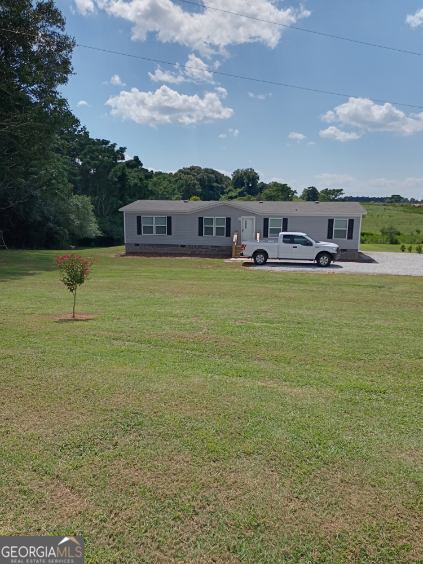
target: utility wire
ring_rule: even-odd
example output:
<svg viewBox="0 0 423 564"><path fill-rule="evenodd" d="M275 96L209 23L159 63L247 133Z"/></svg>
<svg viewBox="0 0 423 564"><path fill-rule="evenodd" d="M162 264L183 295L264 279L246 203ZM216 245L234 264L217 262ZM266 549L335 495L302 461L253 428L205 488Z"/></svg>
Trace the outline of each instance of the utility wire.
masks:
<svg viewBox="0 0 423 564"><path fill-rule="evenodd" d="M315 88L294 84L271 80L250 76L209 69L209 72L214 75L269 85L293 89L312 93L328 95L339 97L346 99L363 97L356 94L350 94L334 91ZM151 63L166 65L181 69L190 69L199 70L194 65L182 64L166 60L149 57L113 50L76 42L77 47L107 54L122 56ZM373 101L380 104L389 103L397 106L401 106L419 110L423 110L423 105L419 105L383 99L372 98ZM0 30L23 35L31 35L33 38L33 34L26 33L4 28L0 28Z"/></svg>
<svg viewBox="0 0 423 564"><path fill-rule="evenodd" d="M330 95L345 98L356 98L363 97L356 94L347 94L329 90L325 90L293 84L244 75L209 69L210 74L247 81L269 85L282 87L299 90L311 93ZM161 59L152 58L98 47L79 43L75 43L77 47L88 49L105 53L128 57L144 61L171 66L184 69L192 69L197 70L197 67L187 64L182 64ZM373 101L381 104L388 103L399 106L407 107L415 109L423 110L423 105L417 105L406 103L379 99L371 97Z"/></svg>
<svg viewBox="0 0 423 564"><path fill-rule="evenodd" d="M319 36L347 42L364 46L382 49L399 53L417 56L423 56L423 52L415 51L367 41L357 39L341 35L333 34L299 26L285 24L271 20L261 18L254 16L217 7L192 0L175 0L178 2L200 7L219 12L241 17L255 21L307 33Z"/></svg>

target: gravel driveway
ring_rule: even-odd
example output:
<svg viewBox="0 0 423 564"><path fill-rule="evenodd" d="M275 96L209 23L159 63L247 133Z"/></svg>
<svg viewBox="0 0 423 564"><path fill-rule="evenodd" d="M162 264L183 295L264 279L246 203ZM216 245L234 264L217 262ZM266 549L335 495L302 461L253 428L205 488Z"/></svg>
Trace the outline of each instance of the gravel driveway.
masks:
<svg viewBox="0 0 423 564"><path fill-rule="evenodd" d="M381 252L366 252L366 255L372 258L375 262L370 263L348 262L337 262L326 268L317 267L314 263L305 263L273 261L269 261L265 266L256 266L252 263L244 261L244 264L255 270L263 270L281 272L287 271L300 272L329 273L385 274L400 275L423 276L423 254L411 253Z"/></svg>

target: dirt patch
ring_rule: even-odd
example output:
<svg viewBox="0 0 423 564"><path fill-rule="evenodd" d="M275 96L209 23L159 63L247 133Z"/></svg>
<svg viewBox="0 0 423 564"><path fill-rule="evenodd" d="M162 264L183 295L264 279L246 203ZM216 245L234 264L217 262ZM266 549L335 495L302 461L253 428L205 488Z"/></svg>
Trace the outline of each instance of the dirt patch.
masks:
<svg viewBox="0 0 423 564"><path fill-rule="evenodd" d="M66 322L87 321L92 320L96 318L96 316L92 314L86 313L77 313L74 318L71 314L66 314L59 317L54 318L56 322Z"/></svg>

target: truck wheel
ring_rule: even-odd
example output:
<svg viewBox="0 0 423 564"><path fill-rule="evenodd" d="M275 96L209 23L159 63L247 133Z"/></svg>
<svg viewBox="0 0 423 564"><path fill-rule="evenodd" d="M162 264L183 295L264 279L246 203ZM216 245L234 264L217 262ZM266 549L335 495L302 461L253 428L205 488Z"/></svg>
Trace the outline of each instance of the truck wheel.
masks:
<svg viewBox="0 0 423 564"><path fill-rule="evenodd" d="M265 264L266 263L268 258L268 254L264 251L256 251L253 256L253 259L255 264L260 266Z"/></svg>
<svg viewBox="0 0 423 564"><path fill-rule="evenodd" d="M329 267L332 261L332 258L330 254L325 252L322 252L316 257L316 261L319 267Z"/></svg>

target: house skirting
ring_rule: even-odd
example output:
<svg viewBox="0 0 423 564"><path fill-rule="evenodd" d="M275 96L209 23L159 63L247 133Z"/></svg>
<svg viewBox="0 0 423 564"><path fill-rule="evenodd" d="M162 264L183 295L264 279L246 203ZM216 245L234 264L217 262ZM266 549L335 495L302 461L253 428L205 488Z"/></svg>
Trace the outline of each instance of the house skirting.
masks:
<svg viewBox="0 0 423 564"><path fill-rule="evenodd" d="M232 256L232 246L194 245L160 244L131 244L127 243L125 247L126 249L126 254L131 255L158 256L194 256L218 258L227 258Z"/></svg>
<svg viewBox="0 0 423 564"><path fill-rule="evenodd" d="M126 246L126 254L131 255L154 256L189 256L220 258L230 258L232 255L232 246L196 245L160 244L127 244ZM343 261L369 262L373 261L363 253L357 250L351 249L341 249L338 261Z"/></svg>

